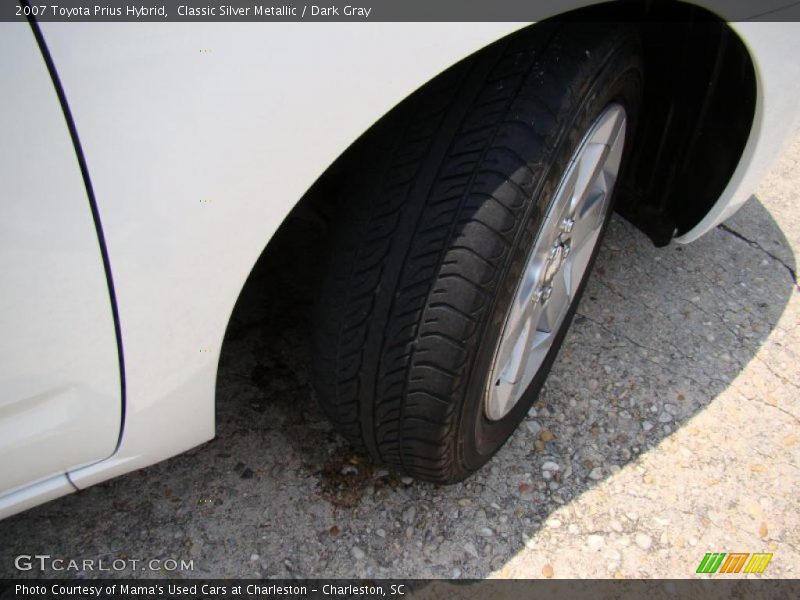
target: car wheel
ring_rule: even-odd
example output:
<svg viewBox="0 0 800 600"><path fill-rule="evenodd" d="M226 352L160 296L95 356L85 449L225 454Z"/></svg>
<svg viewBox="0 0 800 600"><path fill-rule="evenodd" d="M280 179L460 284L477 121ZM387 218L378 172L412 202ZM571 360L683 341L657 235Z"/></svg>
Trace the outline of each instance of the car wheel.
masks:
<svg viewBox="0 0 800 600"><path fill-rule="evenodd" d="M355 445L418 479L441 483L460 481L482 466L505 442L525 416L546 378L574 313L611 212L614 185L628 149L639 102L642 76L637 37L627 27L605 24L545 23L529 28L463 62L413 96L383 122L357 152L359 167L342 187L342 201L329 270L319 302L315 332L314 375L319 402L338 430Z"/></svg>

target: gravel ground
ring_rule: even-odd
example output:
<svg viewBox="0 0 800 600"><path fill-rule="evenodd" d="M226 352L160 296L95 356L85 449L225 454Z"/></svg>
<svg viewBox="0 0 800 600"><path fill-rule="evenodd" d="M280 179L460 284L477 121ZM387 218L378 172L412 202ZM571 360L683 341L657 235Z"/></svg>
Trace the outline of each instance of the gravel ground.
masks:
<svg viewBox="0 0 800 600"><path fill-rule="evenodd" d="M233 577L690 577L706 551L773 552L765 577L800 577L800 392L800 294L792 273L800 241L800 141L798 137L754 197L733 219L692 245L658 249L622 219L614 220L576 319L542 395L519 430L489 466L463 484L443 488L411 481L352 452L329 427L315 402L308 375L309 287L295 277L302 270L312 282L317 276L290 259L292 274L282 275L280 265L263 263L242 299L223 349L218 388L218 438L181 456L0 522L0 576L14 576L13 555L41 553L70 558L169 558L193 560L194 570L180 574L133 572L134 576ZM263 280L286 293L265 296ZM309 254L289 249L292 258Z"/></svg>

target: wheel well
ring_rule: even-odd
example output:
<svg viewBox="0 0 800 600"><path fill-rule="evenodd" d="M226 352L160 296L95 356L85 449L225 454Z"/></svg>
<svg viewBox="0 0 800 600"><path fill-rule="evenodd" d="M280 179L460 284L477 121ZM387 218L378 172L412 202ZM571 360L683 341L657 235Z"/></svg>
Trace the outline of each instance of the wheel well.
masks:
<svg viewBox="0 0 800 600"><path fill-rule="evenodd" d="M676 235L683 234L700 222L723 192L743 153L753 122L756 100L756 78L753 63L742 41L727 23L705 9L684 2L660 1L616 0L563 14L550 20L627 21L639 31L643 50L645 81L643 103L630 163L618 183L618 211L650 237L656 245L665 245ZM384 128L380 125L409 104L404 100L360 137L316 182L298 205L298 211L307 215L309 210L330 217L338 208L334 187L338 177L348 172L348 163L354 149L368 137L380 136Z"/></svg>
<svg viewBox="0 0 800 600"><path fill-rule="evenodd" d="M706 10L684 3L617 0L561 15L559 19L627 21L639 30L643 51L645 80L643 104L631 161L618 182L619 198L618 211L660 246L699 223L725 189L743 153L754 118L756 98L756 75L746 47L729 25ZM265 312L307 311L315 302L329 254L331 224L340 208L339 184L352 172L364 143L379 148L389 122L409 105L408 99L401 102L355 141L313 184L273 236L247 280L230 321L225 339L235 338L240 327L248 322L246 306L268 307Z"/></svg>
<svg viewBox="0 0 800 600"><path fill-rule="evenodd" d="M704 9L678 2L636 3L621 2L589 9L579 15L583 19L596 10L597 18L630 20L639 30L643 51L645 79L643 106L629 166L620 183L618 211L647 234L656 245L665 245L676 235L684 234L699 223L721 195L739 163L753 124L756 102L756 77L754 65L743 42L728 24Z"/></svg>
<svg viewBox="0 0 800 600"><path fill-rule="evenodd" d="M683 2L661 1L617 0L563 14L552 20L627 21L639 31L643 50L645 82L643 102L630 162L618 182L618 211L649 236L656 245L665 245L677 234L685 233L700 222L723 192L741 157L753 123L756 98L756 79L753 64L744 44L728 24L706 10ZM294 262L308 260L319 277L327 256L329 226L340 207L339 183L350 174L363 146L381 147L380 138L385 137L386 125L411 104L406 98L358 138L316 181L287 217L262 254L259 264L271 263L271 256L280 257L300 239L315 239L314 247L305 252L291 252ZM253 287L257 267L247 280Z"/></svg>

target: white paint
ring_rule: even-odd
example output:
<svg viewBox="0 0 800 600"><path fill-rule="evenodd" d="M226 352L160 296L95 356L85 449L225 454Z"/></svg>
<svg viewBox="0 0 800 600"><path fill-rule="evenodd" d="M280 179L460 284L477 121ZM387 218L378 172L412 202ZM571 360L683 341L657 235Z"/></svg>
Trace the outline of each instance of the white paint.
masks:
<svg viewBox="0 0 800 600"><path fill-rule="evenodd" d="M3 83L4 110L0 112L0 186L2 210L0 221L0 272L3 276L0 302L0 518L15 504L31 502L32 494L48 498L63 487L65 471L111 456L117 443L121 414L121 403L116 341L106 279L90 207L63 115L46 68L29 27L20 23L0 24L0 79ZM47 480L36 492L21 488Z"/></svg>
<svg viewBox="0 0 800 600"><path fill-rule="evenodd" d="M62 474L40 482L25 487L15 492L0 496L0 519L76 491L75 487L71 485L66 475Z"/></svg>

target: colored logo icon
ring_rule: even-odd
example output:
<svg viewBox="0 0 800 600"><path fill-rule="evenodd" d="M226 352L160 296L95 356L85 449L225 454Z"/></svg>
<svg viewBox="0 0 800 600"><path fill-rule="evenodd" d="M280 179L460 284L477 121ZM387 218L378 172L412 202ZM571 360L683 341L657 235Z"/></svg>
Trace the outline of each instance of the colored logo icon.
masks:
<svg viewBox="0 0 800 600"><path fill-rule="evenodd" d="M704 557L697 568L696 573L711 574L726 574L749 573L760 574L764 572L767 566L773 557L773 553L706 553Z"/></svg>

